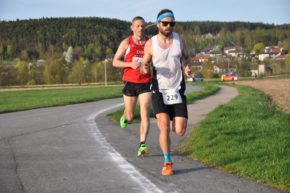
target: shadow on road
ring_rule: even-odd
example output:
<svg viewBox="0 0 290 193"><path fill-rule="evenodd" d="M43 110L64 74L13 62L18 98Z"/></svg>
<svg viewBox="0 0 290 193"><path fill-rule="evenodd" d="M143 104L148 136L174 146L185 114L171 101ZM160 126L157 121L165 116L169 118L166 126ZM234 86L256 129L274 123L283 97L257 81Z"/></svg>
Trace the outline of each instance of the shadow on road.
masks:
<svg viewBox="0 0 290 193"><path fill-rule="evenodd" d="M201 170L209 169L211 168L203 167L194 167L190 168L178 169L174 169L174 175L177 175L189 173Z"/></svg>

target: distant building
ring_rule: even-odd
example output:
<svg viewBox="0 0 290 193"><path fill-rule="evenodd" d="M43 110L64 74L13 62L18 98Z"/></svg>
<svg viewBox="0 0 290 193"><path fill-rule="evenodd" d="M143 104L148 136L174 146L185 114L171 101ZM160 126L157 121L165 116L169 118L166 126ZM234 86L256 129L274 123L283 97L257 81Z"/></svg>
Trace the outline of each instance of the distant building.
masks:
<svg viewBox="0 0 290 193"><path fill-rule="evenodd" d="M192 62L194 63L201 62L202 63L208 60L209 60L210 56L209 54L198 54L196 57L192 58Z"/></svg>
<svg viewBox="0 0 290 193"><path fill-rule="evenodd" d="M253 77L257 77L259 73L259 71L257 70L251 70L251 76Z"/></svg>
<svg viewBox="0 0 290 193"><path fill-rule="evenodd" d="M243 50L242 47L238 46L233 46L231 47L224 47L224 54L228 56L237 57L238 57L238 56L243 54Z"/></svg>
<svg viewBox="0 0 290 193"><path fill-rule="evenodd" d="M282 60L286 60L286 56L284 55L276 55L275 60L281 61Z"/></svg>
<svg viewBox="0 0 290 193"><path fill-rule="evenodd" d="M273 55L277 55L277 54L281 53L282 50L283 49L278 46L266 46L264 52L267 54Z"/></svg>
<svg viewBox="0 0 290 193"><path fill-rule="evenodd" d="M265 64L260 64L258 68L258 74L260 75L264 75L266 71L266 69Z"/></svg>
<svg viewBox="0 0 290 193"><path fill-rule="evenodd" d="M36 65L37 67L44 66L46 61L44 59L40 59L36 61Z"/></svg>
<svg viewBox="0 0 290 193"><path fill-rule="evenodd" d="M270 54L264 53L263 54L259 54L258 57L259 60L262 61L266 60L266 59L270 58Z"/></svg>

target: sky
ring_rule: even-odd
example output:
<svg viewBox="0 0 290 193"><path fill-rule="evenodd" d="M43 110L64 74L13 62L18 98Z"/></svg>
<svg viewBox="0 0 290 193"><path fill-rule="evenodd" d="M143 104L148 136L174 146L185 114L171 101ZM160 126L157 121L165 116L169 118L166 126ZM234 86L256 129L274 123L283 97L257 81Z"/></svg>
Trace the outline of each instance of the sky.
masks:
<svg viewBox="0 0 290 193"><path fill-rule="evenodd" d="M0 20L9 21L19 19L34 19L56 17L94 17L113 18L127 21L131 21L132 18L138 15L143 17L147 22L155 22L158 12L162 9L166 8L170 9L174 12L176 21L213 21L228 22L232 21L253 22L261 22L267 24L273 24L277 25L284 24L290 24L290 0L139 0L141 1L134 0L0 0Z"/></svg>

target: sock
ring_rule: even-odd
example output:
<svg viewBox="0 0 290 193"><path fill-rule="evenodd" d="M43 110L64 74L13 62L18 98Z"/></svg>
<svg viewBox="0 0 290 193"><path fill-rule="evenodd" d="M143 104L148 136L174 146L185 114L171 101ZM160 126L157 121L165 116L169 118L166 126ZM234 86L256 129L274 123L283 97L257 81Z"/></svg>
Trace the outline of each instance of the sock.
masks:
<svg viewBox="0 0 290 193"><path fill-rule="evenodd" d="M166 153L165 155L164 153L164 162L173 162L171 160L170 153Z"/></svg>
<svg viewBox="0 0 290 193"><path fill-rule="evenodd" d="M145 144L144 140L143 142L142 140L139 145L139 147L143 144Z"/></svg>
<svg viewBox="0 0 290 193"><path fill-rule="evenodd" d="M129 122L127 121L125 115L123 113L123 118L125 123Z"/></svg>

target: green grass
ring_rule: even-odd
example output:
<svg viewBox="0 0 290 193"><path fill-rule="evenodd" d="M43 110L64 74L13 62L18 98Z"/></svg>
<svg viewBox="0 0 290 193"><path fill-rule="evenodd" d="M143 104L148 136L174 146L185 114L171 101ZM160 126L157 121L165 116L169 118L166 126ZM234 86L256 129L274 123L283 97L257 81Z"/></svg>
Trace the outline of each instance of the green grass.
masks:
<svg viewBox="0 0 290 193"><path fill-rule="evenodd" d="M187 97L187 103L190 104L197 100L205 98L208 96L212 95L216 93L220 90L220 87L216 84L207 82L204 82L200 83L194 83L194 85L202 87L202 91L192 92L186 95Z"/></svg>
<svg viewBox="0 0 290 193"><path fill-rule="evenodd" d="M199 86L203 88L201 91L198 91L192 92L186 95L187 97L187 103L189 104L199 99L201 99L214 94L219 91L220 88L216 85L218 84L204 83L194 83L195 86ZM124 111L124 108L122 108L118 110L107 115L107 117L116 123L119 123L119 120L122 115ZM139 123L140 121L140 107L138 104L137 106L134 114L135 116L133 123ZM154 117L152 108L150 108L149 114L150 112L150 117Z"/></svg>
<svg viewBox="0 0 290 193"><path fill-rule="evenodd" d="M15 61L14 61L0 60L0 66L8 65L12 65L15 64Z"/></svg>
<svg viewBox="0 0 290 193"><path fill-rule="evenodd" d="M109 87L72 88L52 89L29 90L11 91L0 92L0 113L11 112L31 109L43 107L57 106L78 103L94 101L108 98L121 97L123 92L121 92L122 86L111 86Z"/></svg>
<svg viewBox="0 0 290 193"><path fill-rule="evenodd" d="M229 103L218 108L209 114L206 119L199 124L193 131L181 147L180 151L188 155L192 158L200 161L206 164L217 167L235 174L253 179L266 184L279 188L283 190L290 191L290 116L278 110L269 99L260 92L252 88L246 87L238 87L240 95Z"/></svg>

